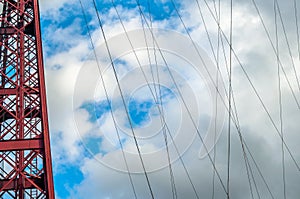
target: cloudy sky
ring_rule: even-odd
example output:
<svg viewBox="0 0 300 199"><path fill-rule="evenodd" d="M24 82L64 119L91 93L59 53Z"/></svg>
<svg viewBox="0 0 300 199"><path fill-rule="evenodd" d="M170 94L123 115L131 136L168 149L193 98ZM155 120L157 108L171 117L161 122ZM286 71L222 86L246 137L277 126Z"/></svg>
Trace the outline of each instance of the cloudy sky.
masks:
<svg viewBox="0 0 300 199"><path fill-rule="evenodd" d="M82 8L79 1L55 0L51 1L41 0L40 4L45 67L46 72L53 167L56 197L60 199L137 198L168 198L225 198L228 191L231 198L241 199L252 198L297 198L300 194L300 157L299 148L300 88L299 84L300 74L299 32L300 6L297 0L277 1L233 0L231 8L230 0L193 0L179 1L161 0L135 1L96 1L98 16L92 0L82 0ZM230 148L228 181L228 144ZM103 26L103 33L100 28L99 18Z"/></svg>

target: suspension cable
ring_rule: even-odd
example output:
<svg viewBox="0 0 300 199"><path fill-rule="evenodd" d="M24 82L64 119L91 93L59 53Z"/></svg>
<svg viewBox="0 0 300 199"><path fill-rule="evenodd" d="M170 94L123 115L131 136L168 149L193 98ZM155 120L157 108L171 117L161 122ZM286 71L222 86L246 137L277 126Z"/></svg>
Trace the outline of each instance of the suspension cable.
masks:
<svg viewBox="0 0 300 199"><path fill-rule="evenodd" d="M213 157L213 161L215 165L216 163L216 157L217 147L216 143L217 129L218 108L218 101L219 77L219 70L220 65L219 61L220 47L220 32L218 27L218 34L217 47L216 66L217 64L216 82L216 88L215 107L215 112L214 131L214 140ZM213 0L214 4L214 6L219 23L220 21L221 16L220 5L220 0L218 0L218 12L216 8L216 4L215 0ZM215 170L213 170L212 185L212 199L216 198L215 197ZM197 0L197 5L199 5L198 1ZM200 6L197 7L200 9ZM202 12L201 13L202 15Z"/></svg>
<svg viewBox="0 0 300 199"><path fill-rule="evenodd" d="M117 8L113 0L111 0L111 2L115 10L119 20L126 35L127 39L129 42L132 50L134 54L139 66L145 80L153 98L155 101L155 96L153 92L153 91L149 85L149 82L142 67L138 57L132 43L127 31ZM188 178L190 183L191 183L193 190L197 198L199 198L199 197L196 190L194 185L188 172L180 156L181 161ZM144 18L148 28L149 28L149 25L144 14L143 13L140 7L138 1L137 4L141 13L142 13L143 17ZM161 109L158 105L158 109L160 113L161 114L162 114ZM154 36L152 31L150 28L153 39L154 37ZM170 130L168 129L169 134L171 136ZM158 49L161 54L161 51L159 47L158 48ZM167 127L168 128L168 126L167 124L163 124ZM157 42L154 40L156 42L156 46L158 46ZM179 152L177 149L177 153L180 155L178 152ZM175 147L175 144L174 145Z"/></svg>
<svg viewBox="0 0 300 199"><path fill-rule="evenodd" d="M229 79L228 98L229 96L228 103L228 109L229 107L228 116L228 137L227 160L227 199L230 199L230 164L231 146L231 100L232 94L231 96L232 86L232 45L232 35L233 35L232 31L233 23L232 24L233 18L232 19L233 11L233 0L230 0L230 34L229 49L230 47L229 56Z"/></svg>
<svg viewBox="0 0 300 199"><path fill-rule="evenodd" d="M101 29L102 35L104 39L106 47L109 57L112 67L113 71L118 87L122 101L130 127L132 135L133 135L134 141L141 163L143 170L143 172L147 182L148 188L150 192L151 198L154 199L154 195L153 192L150 182L149 177L146 170L144 162L142 156L140 148L138 144L137 138L134 131L132 122L130 118L128 109L126 105L125 99L123 93L115 67L110 49L108 45L108 43L105 32L104 31L103 24L99 14L97 6L95 0L93 0L93 5L97 15L99 25Z"/></svg>
<svg viewBox="0 0 300 199"><path fill-rule="evenodd" d="M279 4L277 0L275 0L275 6L277 7L280 21L282 26L283 31L285 39L288 49L289 54L292 64L293 71L295 76L297 85L300 92L300 85L298 76L294 61L293 55L292 54L290 45L286 31L286 30L283 20ZM278 53L277 54L278 56Z"/></svg>
<svg viewBox="0 0 300 199"><path fill-rule="evenodd" d="M257 5L255 0L252 0L252 2L255 8L258 15L263 26L265 32L274 52L276 57L278 57L278 54L276 52L275 46L272 40L269 32L266 27L265 23L262 17L259 9ZM279 63L282 71L283 71L285 78L292 93L294 99L298 108L300 109L300 104L293 89L289 80L285 71L282 63L279 56Z"/></svg>
<svg viewBox="0 0 300 199"><path fill-rule="evenodd" d="M279 62L278 60L280 55L279 48L278 32L277 15L277 9L276 5L275 0L274 1L274 13L275 31L275 39L277 55L277 69L278 87L278 97L279 109L280 127L280 132L283 138L284 138L283 131L283 122L282 97L281 85L280 68ZM282 141L281 144L282 162L282 171L283 189L283 198L286 199L286 188L285 169L285 160L284 145Z"/></svg>
<svg viewBox="0 0 300 199"><path fill-rule="evenodd" d="M170 156L168 142L168 138L164 124L166 123L162 100L159 78L159 74L157 71L157 83L159 92L158 90L157 92L154 74L154 72L152 68L152 64L148 42L146 33L144 25L144 20L142 16L142 15L141 11L140 14L142 26L147 52L148 57L150 66L150 70L151 74L154 84L154 92L156 96L156 100L155 99L153 100L158 102L156 104L161 106L161 110L160 119L163 133L166 150L170 178L170 182L172 194L173 199L177 198L177 193L176 188L173 171ZM149 19L151 26L150 28L152 28L151 6L149 0L147 0L149 15ZM157 68L157 63L156 66Z"/></svg>
<svg viewBox="0 0 300 199"><path fill-rule="evenodd" d="M102 71L101 72L99 61L97 56L96 51L93 40L91 34L90 28L89 28L86 15L81 0L79 0L79 1L84 19L87 30L90 40L91 45L92 47L96 62L97 66L101 79L102 84L104 89L107 102L108 103L110 102L108 93L103 76ZM114 125L114 127L116 131L119 143L121 148L122 154L126 167L130 182L133 192L135 199L137 199L137 196L133 181L129 168L129 167L125 154L123 144L121 140L120 134L118 129L117 126L115 117L113 112L111 108L110 107L110 111Z"/></svg>
<svg viewBox="0 0 300 199"><path fill-rule="evenodd" d="M285 147L288 152L298 171L300 171L300 167L295 158L284 139L282 139L282 137L277 126L274 121L272 117L263 100L262 99L253 83L244 67L236 53L234 49L232 49L232 52L235 58L243 72L250 85L259 101L261 104L268 117L278 136L283 140L284 144ZM204 0L206 5L218 26L220 27L220 24L217 23L217 19L215 17L206 0ZM230 44L229 40L222 29L221 27L221 32L225 39L226 43ZM287 73L286 75L285 71L282 66L281 61L280 63L281 69L283 72L286 78L287 78ZM288 80L289 79L285 79L288 81L289 86L291 86ZM257 11L259 11L257 7L256 5ZM272 46L274 46L272 40ZM269 34L267 30L268 36ZM276 51L275 49L275 53L276 55ZM296 100L298 99L296 98L295 98ZM260 13L259 14L261 17ZM253 1L255 0L251 0Z"/></svg>
<svg viewBox="0 0 300 199"><path fill-rule="evenodd" d="M296 29L297 41L298 57L299 62L300 60L300 41L299 30L298 15L297 0L294 0L294 7L295 19Z"/></svg>

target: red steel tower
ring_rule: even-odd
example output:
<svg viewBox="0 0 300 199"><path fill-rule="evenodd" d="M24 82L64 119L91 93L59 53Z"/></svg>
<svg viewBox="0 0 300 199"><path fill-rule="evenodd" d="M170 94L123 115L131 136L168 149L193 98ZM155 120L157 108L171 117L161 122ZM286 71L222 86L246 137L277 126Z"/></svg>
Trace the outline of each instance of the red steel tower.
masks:
<svg viewBox="0 0 300 199"><path fill-rule="evenodd" d="M52 172L50 148L48 123L46 103L46 95L43 62L38 0L0 0L0 9L2 13L0 16L0 199L16 198L21 199L32 199L41 198L54 199L53 181Z"/></svg>

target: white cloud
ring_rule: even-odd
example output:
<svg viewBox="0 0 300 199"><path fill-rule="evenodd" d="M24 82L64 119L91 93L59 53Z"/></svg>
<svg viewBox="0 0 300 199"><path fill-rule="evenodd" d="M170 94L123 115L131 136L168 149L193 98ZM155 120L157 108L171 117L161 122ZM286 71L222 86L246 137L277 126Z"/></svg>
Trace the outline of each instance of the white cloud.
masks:
<svg viewBox="0 0 300 199"><path fill-rule="evenodd" d="M40 2L40 8L41 12L44 12L57 10L65 5L67 4L65 3L71 4L76 2L77 3L75 0L54 0L50 1L46 0L42 0L38 1Z"/></svg>
<svg viewBox="0 0 300 199"><path fill-rule="evenodd" d="M113 170L101 164L99 160L124 167L121 151L111 146L107 139L102 144L102 150L109 152L96 154L94 158L83 157L83 150L79 144L81 139L76 132L75 122L73 118L73 105L74 89L78 76L92 74L82 78L80 83L84 87L74 101L76 109L85 101L94 99L95 86L98 75L93 60L83 60L89 56L92 57L92 53L88 46L88 39L82 37L78 31L79 22L75 21L70 27L57 29L49 39L58 42L66 43L67 49L50 57L46 57L48 99L52 134L54 161L73 164L80 159L80 168L84 176L84 180L74 188L71 198L84 198L87 194L91 198L133 198L127 174ZM243 136L252 152L264 175L275 197L282 197L281 162L281 141L239 65L235 59L233 70L233 88ZM277 126L279 126L279 117L276 58L262 28L258 17L252 8L242 2L234 4L234 26L233 41L236 52L266 105ZM201 143L197 137L189 150L182 156L194 183L200 198L211 198L212 178L211 164L208 158L197 159ZM282 75L282 84L285 139L296 160L300 159L297 143L299 136L297 132L299 128L298 119L300 114L296 107L286 81ZM244 162L238 137L236 132L232 129L231 190L232 198L249 198L250 196ZM113 42L109 44L114 58L122 55L123 60L129 69L137 66L136 61L133 53L124 55L131 48L124 36L117 36L124 32L117 19L113 9L104 17L105 23L104 28L108 38ZM189 27L193 27L191 34L195 41L208 52L210 57L214 61L203 25L200 21L200 16L195 3L188 1L182 8L183 18ZM156 198L171 198L171 193L168 168L148 173ZM178 159L172 165L178 194L178 198L196 198L180 162ZM293 186L299 183L296 169L289 155L285 149L288 198L298 198L299 190ZM225 129L217 145L217 167L224 182L226 178L227 144L226 131ZM191 44L184 45L169 38L163 37L159 44L174 51L179 48L193 62L197 61L191 54L194 49ZM140 19L137 11L118 7L124 18L125 27L129 30L141 28ZM184 134L175 142L180 146L185 145L189 140L195 132L187 114L184 110L182 114ZM93 131L98 130L99 124L92 124L88 119L88 112L81 110L75 110L80 112L77 119L81 122L80 135L84 136ZM139 198L150 198L145 179L143 175L133 174L134 184ZM212 102L208 95L201 100L199 111L195 108L191 110L194 116L205 113L207 118L201 118L206 124L209 120ZM138 140L144 153L158 150L161 143L161 136L154 140ZM166 153L159 153L155 156L145 156L146 167L150 170L156 167L166 160ZM177 125L177 106L175 101L170 100L166 107L171 118L169 122L171 128ZM261 198L271 198L261 180L252 161L251 165ZM228 36L229 26L229 9L228 4L222 2L222 28ZM177 31L184 32L179 20L175 17L171 19L153 23L155 27L170 27L169 23L174 24ZM197 81L190 81L190 85L181 85L185 96L189 96L188 104L194 103L188 89L192 85L195 92L199 93L203 92L203 88L196 88ZM216 48L217 27L213 19L208 17L207 22L208 30L212 36L214 48ZM104 134L114 133L112 118L108 116L100 128ZM273 30L272 23L272 9L264 5L262 10L269 30ZM134 171L141 169L139 158L128 153L129 167ZM111 96L116 87L111 70L104 75ZM281 56L290 81L295 82L289 63L288 56L282 52ZM141 77L135 76L125 79L124 91L137 81L143 81ZM100 65L106 67L109 62L104 48L100 48ZM216 199L225 197L224 192L216 176ZM133 140L127 140L123 143L127 152L136 152ZM147 63L147 54L143 51L137 51L141 63ZM93 37L98 44L103 44L99 30L93 32ZM223 80L227 82L227 75L225 67L224 57L221 61ZM106 99L100 85L96 95L96 99ZM142 35L136 35L133 40L138 47L143 40ZM289 33L290 37L295 37L294 27L288 22ZM175 59L167 59L171 65L184 63ZM282 49L286 48L281 30L280 41ZM162 79L166 84L170 84L171 80L165 77L162 72ZM202 6L205 16L210 16L204 4ZM176 157L174 146L171 150L171 157ZM300 99L299 91L293 83L293 88ZM61 6L64 2L57 2L52 5ZM58 70L53 70L53 66L63 66ZM120 99L120 94L115 94L114 99ZM179 75L185 74L185 70L179 71ZM113 143L117 142L116 137L112 136ZM225 42L227 56L229 47ZM121 119L126 119L123 111ZM294 42L291 48L296 49ZM160 57L158 63L163 64ZM200 129L206 128L200 124ZM126 68L122 73L128 72ZM45 7L47 2L42 2ZM167 58L173 57L167 54ZM254 183L252 187L255 193ZM46 31L50 31L50 26ZM92 23L96 24L95 19Z"/></svg>

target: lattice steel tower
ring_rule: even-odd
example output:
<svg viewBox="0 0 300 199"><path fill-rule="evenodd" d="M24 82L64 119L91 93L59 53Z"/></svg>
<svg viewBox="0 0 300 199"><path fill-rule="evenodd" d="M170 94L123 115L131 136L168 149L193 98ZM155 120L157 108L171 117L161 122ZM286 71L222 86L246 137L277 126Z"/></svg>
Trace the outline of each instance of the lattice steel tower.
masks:
<svg viewBox="0 0 300 199"><path fill-rule="evenodd" d="M41 36L39 17L39 13L38 0L0 0L0 9L2 13L0 16L0 199L19 198L19 199L38 198L43 198L54 199L53 183L47 114L45 84L43 64Z"/></svg>

